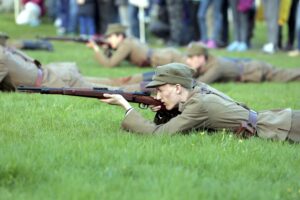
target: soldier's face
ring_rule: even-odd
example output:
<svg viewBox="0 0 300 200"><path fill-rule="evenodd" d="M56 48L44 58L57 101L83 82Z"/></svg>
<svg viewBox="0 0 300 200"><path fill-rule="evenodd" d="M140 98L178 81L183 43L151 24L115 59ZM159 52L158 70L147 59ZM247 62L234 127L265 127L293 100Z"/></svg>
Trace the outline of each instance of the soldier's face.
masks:
<svg viewBox="0 0 300 200"><path fill-rule="evenodd" d="M109 44L110 44L113 49L117 48L117 47L122 40L123 37L119 35L115 34L111 34L108 38L107 36L107 40Z"/></svg>
<svg viewBox="0 0 300 200"><path fill-rule="evenodd" d="M161 101L165 106L167 110L170 110L177 106L180 103L181 99L181 87L180 85L176 85L166 84L156 88L157 92L157 99Z"/></svg>
<svg viewBox="0 0 300 200"><path fill-rule="evenodd" d="M199 70L205 63L205 56L199 55L201 56L195 56L187 57L186 61L187 63L193 70L198 71L199 71Z"/></svg>

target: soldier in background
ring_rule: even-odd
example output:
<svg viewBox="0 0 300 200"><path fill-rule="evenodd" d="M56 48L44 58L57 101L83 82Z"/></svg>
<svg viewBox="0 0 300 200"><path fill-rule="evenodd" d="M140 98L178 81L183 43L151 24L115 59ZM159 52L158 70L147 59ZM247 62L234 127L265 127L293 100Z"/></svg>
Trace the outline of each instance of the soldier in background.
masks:
<svg viewBox="0 0 300 200"><path fill-rule="evenodd" d="M241 59L229 58L217 57L210 54L209 53L207 48L203 46L196 43L191 43L188 47L186 51L187 59L186 57L186 62L191 68L195 70L194 78L198 81L205 82L203 83L224 82L234 81L243 82L261 82L268 81L279 82L300 81L300 68L288 69L282 69L276 68L270 64L265 62L256 60L248 59Z"/></svg>
<svg viewBox="0 0 300 200"><path fill-rule="evenodd" d="M217 57L210 54L207 48L200 44L192 41L186 49L186 56L182 55L182 63L184 63L191 67L194 71L194 79L199 82L209 83L222 82L230 82L234 81L239 82L261 82L268 81L279 82L300 81L300 68L284 69L276 68L270 64L262 61L240 58L233 58ZM142 86L146 86L149 81L151 81L154 71L150 71L141 74L137 74L125 77L115 78L103 78L98 77L97 79L87 77L87 80L100 84L106 84L116 86L120 86L128 84L132 84L141 83Z"/></svg>
<svg viewBox="0 0 300 200"><path fill-rule="evenodd" d="M14 91L17 86L23 85L27 86L46 87L79 87L83 88L102 87L107 87L107 86L96 84L91 83L85 80L83 76L79 72L77 67L75 63L51 63L47 65L42 66L40 62L30 57L24 53L14 48L6 47L6 41L8 37L0 37L0 90L5 91Z"/></svg>
<svg viewBox="0 0 300 200"><path fill-rule="evenodd" d="M183 57L180 51L173 48L168 48L157 50L152 49L148 46L135 38L127 37L125 32L127 27L120 24L110 24L106 32L106 37L107 41L114 52L110 55L106 54L106 49L100 49L96 43L92 42L88 43L88 47L93 48L95 52L95 56L98 62L105 67L113 67L117 66L124 60L126 60L133 64L137 66L144 67L156 66L173 62L183 62Z"/></svg>

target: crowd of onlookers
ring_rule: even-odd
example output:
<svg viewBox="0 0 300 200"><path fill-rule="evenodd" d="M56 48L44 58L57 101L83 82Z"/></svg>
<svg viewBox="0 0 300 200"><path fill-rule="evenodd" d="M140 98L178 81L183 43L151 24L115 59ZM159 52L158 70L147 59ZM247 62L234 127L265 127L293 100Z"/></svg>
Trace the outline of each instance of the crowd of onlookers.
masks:
<svg viewBox="0 0 300 200"><path fill-rule="evenodd" d="M46 14L52 18L57 29L57 34L62 35L73 35L78 34L83 37L91 37L95 35L102 35L105 31L108 24L118 22L128 26L128 35L140 37L139 20L143 20L147 25L148 31L158 37L162 38L168 46L180 46L188 44L191 41L198 41L204 44L209 48L213 48L226 47L228 51L245 51L251 48L251 41L256 20L259 16L266 21L266 36L267 40L265 44L262 48L263 52L273 53L278 49L293 51L295 41L297 40L296 51L290 52L290 56L299 55L300 45L300 9L299 0L138 0L32 0L21 0L25 9L30 10L29 14L23 10L15 21L20 24L24 24L26 19L32 17L33 19L29 24L36 27L40 22L38 17ZM139 4L145 4L145 1L148 5L145 9L145 19L139 16ZM287 42L283 45L282 30L286 23L288 27ZM229 20L232 24L233 30L231 38L229 37Z"/></svg>

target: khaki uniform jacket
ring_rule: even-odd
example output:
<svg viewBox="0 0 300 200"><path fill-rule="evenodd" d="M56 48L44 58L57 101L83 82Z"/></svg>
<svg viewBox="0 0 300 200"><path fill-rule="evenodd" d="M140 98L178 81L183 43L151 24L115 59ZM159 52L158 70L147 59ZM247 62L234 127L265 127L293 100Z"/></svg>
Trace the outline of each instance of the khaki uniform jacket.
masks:
<svg viewBox="0 0 300 200"><path fill-rule="evenodd" d="M236 59L216 57L209 55L206 63L203 67L202 73L200 72L195 74L193 77L199 81L207 83L218 82L238 81L245 82L255 82L272 81L281 82L296 81L300 81L300 68L290 69L276 69L271 65L267 63L260 61L245 59Z"/></svg>
<svg viewBox="0 0 300 200"><path fill-rule="evenodd" d="M157 125L144 119L137 111L131 110L125 117L122 123L122 127L126 130L143 134L174 134L179 132L183 132L207 130L211 130L216 131L226 129L231 131L237 129L243 121L248 123L249 111L235 102L224 98L218 95L210 93L201 93L199 87L196 87L191 95L186 102L184 102L179 105L179 110L183 113L173 118L168 122L161 125ZM263 111L258 113L257 128L256 126L258 136L264 138L270 138L280 140L285 140L291 128L291 109L283 109L285 110L269 111Z"/></svg>
<svg viewBox="0 0 300 200"><path fill-rule="evenodd" d="M18 50L12 49L7 48L0 45L0 84L8 85L8 82L13 87L16 87L22 85L28 86L32 86L57 87L93 87L94 85L83 80L82 76L79 73L75 63L53 63L46 65L44 69L39 69L33 58L32 58ZM41 71L41 81L40 85L37 85L37 80L39 75L39 71ZM14 90L15 88L9 88Z"/></svg>
<svg viewBox="0 0 300 200"><path fill-rule="evenodd" d="M28 56L17 50L10 50L2 46L0 46L0 81L1 83L4 79L6 80L10 79L13 85L18 86L24 84L22 85L34 86L38 75L38 68L34 62L33 63L33 59Z"/></svg>
<svg viewBox="0 0 300 200"><path fill-rule="evenodd" d="M149 67L151 66L155 67L159 65L167 64L173 62L177 62L184 63L184 57L181 52L177 50L172 48L168 48L159 50L153 50L145 44L141 43L138 39L134 38L125 38L119 45L113 53L111 57L107 57L104 52L100 51L95 53L95 57L100 64L108 67L112 67L117 66L124 60L126 60L133 64L137 66L145 67Z"/></svg>

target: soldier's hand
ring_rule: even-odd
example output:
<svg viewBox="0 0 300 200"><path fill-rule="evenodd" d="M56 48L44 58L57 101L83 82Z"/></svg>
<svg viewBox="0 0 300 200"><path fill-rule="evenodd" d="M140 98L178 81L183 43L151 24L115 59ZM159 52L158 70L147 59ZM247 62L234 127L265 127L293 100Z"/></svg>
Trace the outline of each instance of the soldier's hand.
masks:
<svg viewBox="0 0 300 200"><path fill-rule="evenodd" d="M90 48L92 48L97 44L95 42L90 40L87 44L86 42L86 46Z"/></svg>
<svg viewBox="0 0 300 200"><path fill-rule="evenodd" d="M95 52L98 52L99 50L99 48L97 44L92 40L91 40L85 45L88 47L94 49Z"/></svg>
<svg viewBox="0 0 300 200"><path fill-rule="evenodd" d="M150 106L148 107L152 110L150 111L156 112L160 110L161 108L161 106L148 105Z"/></svg>
<svg viewBox="0 0 300 200"><path fill-rule="evenodd" d="M130 109L131 107L131 106L127 100L121 95L117 94L103 94L103 96L107 99L100 99L100 101L113 105L116 105L121 106L126 110Z"/></svg>
<svg viewBox="0 0 300 200"><path fill-rule="evenodd" d="M107 43L101 43L100 45L102 49L109 49L110 47L111 46Z"/></svg>

